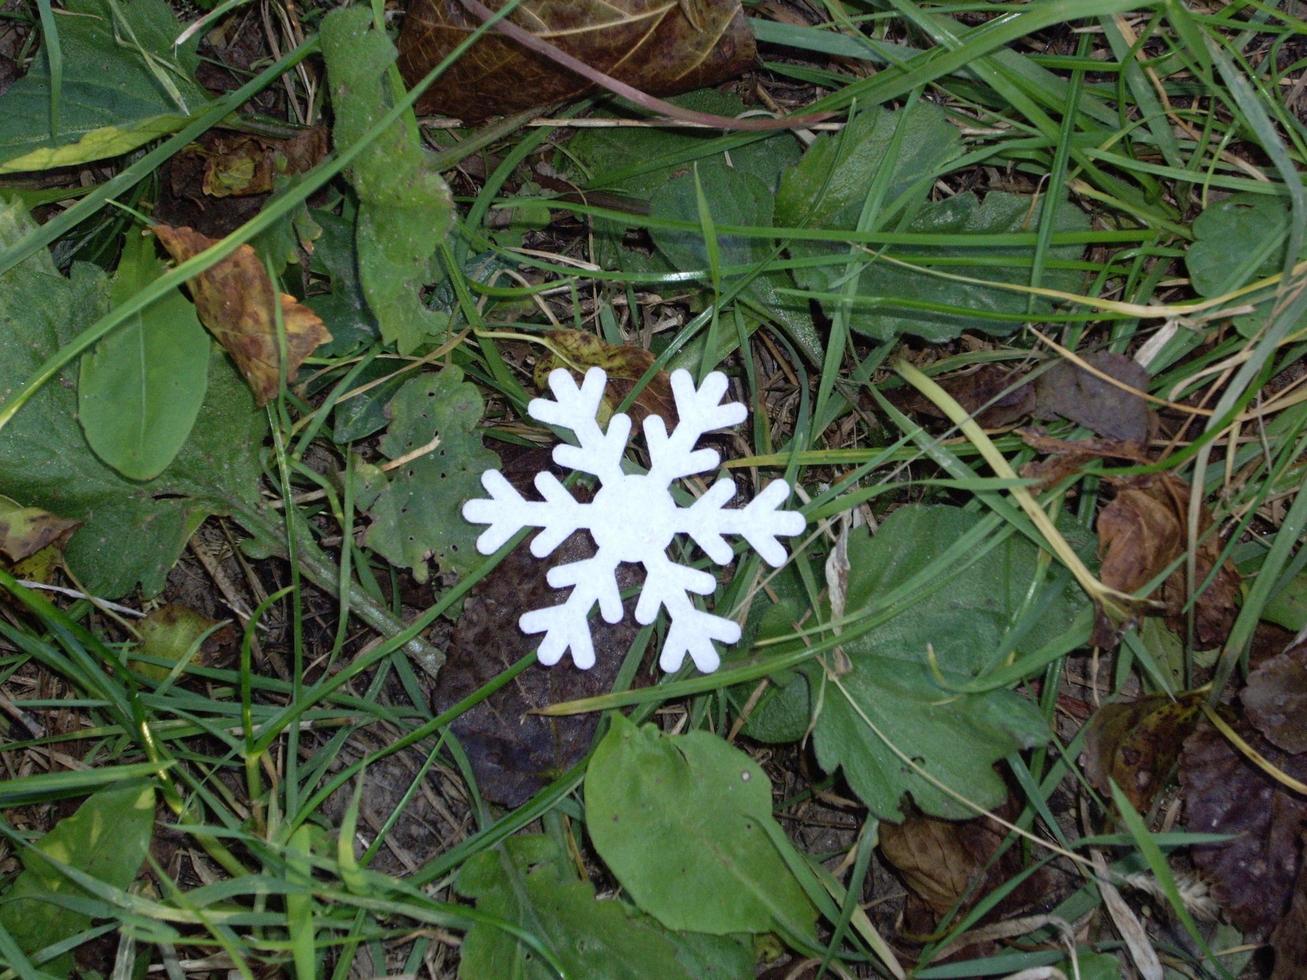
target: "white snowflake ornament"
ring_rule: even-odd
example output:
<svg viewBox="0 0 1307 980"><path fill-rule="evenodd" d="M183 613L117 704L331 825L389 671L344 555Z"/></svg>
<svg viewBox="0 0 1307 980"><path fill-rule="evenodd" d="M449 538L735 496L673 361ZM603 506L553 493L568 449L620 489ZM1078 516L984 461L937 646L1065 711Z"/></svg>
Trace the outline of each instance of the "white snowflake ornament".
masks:
<svg viewBox="0 0 1307 980"><path fill-rule="evenodd" d="M542 528L529 547L537 558L545 558L578 529L587 529L598 549L594 557L550 568L546 580L555 589L573 588L564 603L523 613L518 623L525 634L545 633L536 655L542 664L555 665L569 649L576 667L588 670L596 661L587 617L596 602L605 621L616 624L624 614L615 569L622 562L643 564L646 574L634 614L639 624L650 625L665 606L671 623L660 657L660 666L668 673L679 669L687 653L701 672L713 672L721 662L712 642L735 643L741 635L738 622L696 609L690 594L708 595L717 587L713 574L672 562L666 551L677 534L688 534L715 564L727 564L734 555L724 536L741 535L770 565L781 566L787 554L777 537L799 535L806 523L800 512L780 510L792 490L784 481L774 481L741 510L724 508L735 493L735 482L723 476L689 507L678 506L669 489L674 481L717 468L720 456L714 449L694 447L705 433L737 425L747 417L743 404L721 401L728 383L723 373L710 372L697 389L688 371L674 370L670 379L679 421L669 435L662 417L650 414L642 425L652 466L646 474L624 474L621 464L632 425L628 415L613 414L605 433L595 419L606 387L606 373L591 367L579 388L568 370L554 369L548 380L554 399L536 398L527 407L532 418L572 431L579 445L558 444L551 455L558 466L597 476L600 486L590 503L578 502L550 471L539 472L533 482L543 500L526 500L496 469L484 472L481 480L490 498L469 500L461 511L468 522L489 525L476 542L481 554L492 554L524 527Z"/></svg>

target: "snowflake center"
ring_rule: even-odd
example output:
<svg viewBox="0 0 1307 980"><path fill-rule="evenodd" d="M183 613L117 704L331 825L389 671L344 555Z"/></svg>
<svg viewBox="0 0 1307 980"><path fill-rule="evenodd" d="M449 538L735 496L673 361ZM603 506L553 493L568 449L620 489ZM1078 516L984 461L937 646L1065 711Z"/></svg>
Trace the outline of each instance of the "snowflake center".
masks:
<svg viewBox="0 0 1307 980"><path fill-rule="evenodd" d="M597 493L592 503L597 519L592 522L590 530L597 546L622 562L636 563L656 554L665 553L677 531L677 507L667 488L646 475L628 475L607 483Z"/></svg>

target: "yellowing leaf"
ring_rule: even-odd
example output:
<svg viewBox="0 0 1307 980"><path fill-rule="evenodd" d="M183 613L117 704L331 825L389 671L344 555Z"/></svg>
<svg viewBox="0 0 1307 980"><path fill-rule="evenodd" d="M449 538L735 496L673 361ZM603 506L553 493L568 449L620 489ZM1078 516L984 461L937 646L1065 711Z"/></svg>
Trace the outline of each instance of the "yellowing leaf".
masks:
<svg viewBox="0 0 1307 980"><path fill-rule="evenodd" d="M15 562L23 561L52 545L61 546L79 525L79 521L62 518L36 507L25 507L8 497L0 496L0 554Z"/></svg>
<svg viewBox="0 0 1307 980"><path fill-rule="evenodd" d="M546 335L550 344L550 353L537 362L533 375L536 386L543 391L547 389L547 377L552 370L561 367L569 369L579 378L590 367L596 366L604 369L608 377L608 383L599 411L599 422L605 423L655 361L653 354L645 349L631 345L612 345L587 332L574 330L555 330ZM671 429L677 418L668 372L658 370L626 410L637 429L649 414L661 416Z"/></svg>
<svg viewBox="0 0 1307 980"><path fill-rule="evenodd" d="M756 45L738 0L607 0L524 0L508 19L587 65L646 92L658 95L674 94L716 84L749 68L756 55ZM416 107L420 113L446 113L471 121L574 98L592 88L589 80L556 65L501 36L487 35L443 74L438 84L428 89ZM458 0L418 0L409 7L399 41L401 72L412 85L481 24Z"/></svg>
<svg viewBox="0 0 1307 980"><path fill-rule="evenodd" d="M274 287L255 251L248 245L242 245L231 255L188 281L200 319L231 356L255 395L257 404L263 405L275 397L280 387L277 327L273 308ZM332 338L321 318L291 296L282 293L280 300L286 336L287 359L286 378L292 381L304 360L319 346ZM182 262L210 247L217 241L188 228L157 225L151 228L175 260Z"/></svg>

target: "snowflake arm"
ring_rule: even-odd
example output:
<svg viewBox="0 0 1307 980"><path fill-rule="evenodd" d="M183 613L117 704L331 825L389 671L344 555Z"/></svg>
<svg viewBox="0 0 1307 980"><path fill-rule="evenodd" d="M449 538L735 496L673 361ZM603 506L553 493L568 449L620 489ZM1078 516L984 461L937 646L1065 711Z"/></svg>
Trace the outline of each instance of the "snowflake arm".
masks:
<svg viewBox="0 0 1307 980"><path fill-rule="evenodd" d="M708 432L734 426L743 421L747 414L743 404L732 402L720 404L727 387L727 377L719 372L711 372L697 389L688 371L678 369L672 373L670 380L678 416L678 423L669 436L662 418L648 415L643 425L651 460L650 478L665 485L683 477L715 469L720 461L719 453L712 449L694 449L699 439Z"/></svg>
<svg viewBox="0 0 1307 980"><path fill-rule="evenodd" d="M739 624L732 620L707 613L694 606L689 594L709 595L716 588L716 579L708 573L673 563L663 554L644 561L646 569L646 581L637 604L635 616L638 622L647 626L655 620L660 606L667 609L670 625L660 658L660 667L667 672L678 671L687 653L701 672L712 672L720 664L720 658L713 645L714 640L726 643L738 642L741 632Z"/></svg>
<svg viewBox="0 0 1307 980"><path fill-rule="evenodd" d="M602 369L593 367L588 370L579 388L569 371L555 368L547 379L555 399L535 398L528 404L528 415L540 421L573 431L578 443L577 447L559 443L553 450L553 459L559 466L575 471L591 473L603 482L614 481L622 476L621 463L631 428L631 419L621 412L612 416L606 434L595 419L606 387L606 374Z"/></svg>
<svg viewBox="0 0 1307 980"><path fill-rule="evenodd" d="M739 535L773 567L779 567L786 560L786 550L777 537L797 535L802 532L806 521L801 513L779 509L791 492L785 481L773 481L755 498L742 509L727 509L724 505L734 496L736 488L732 480L725 477L719 480L688 509L682 511L683 523L680 530L690 535L703 551L717 564L728 564L734 556L732 547L725 541L725 534Z"/></svg>
<svg viewBox="0 0 1307 980"><path fill-rule="evenodd" d="M519 620L519 626L526 634L545 633L537 652L538 660L547 667L556 664L569 649L574 663L579 669L588 669L596 663L588 619L590 611L597 601L604 620L613 624L622 618L623 607L615 576L617 561L601 553L591 558L554 567L547 574L547 581L553 588L574 587L564 603L524 613Z"/></svg>
<svg viewBox="0 0 1307 980"><path fill-rule="evenodd" d="M521 529L528 527L539 527L544 530L532 541L531 550L536 557L546 557L586 522L586 505L577 502L568 491L550 472L540 472L535 479L535 486L544 499L540 501L526 500L498 470L489 470L482 474L482 485L491 496L467 501L462 510L464 518L472 523L489 525L476 541L477 550L484 555L493 554Z"/></svg>

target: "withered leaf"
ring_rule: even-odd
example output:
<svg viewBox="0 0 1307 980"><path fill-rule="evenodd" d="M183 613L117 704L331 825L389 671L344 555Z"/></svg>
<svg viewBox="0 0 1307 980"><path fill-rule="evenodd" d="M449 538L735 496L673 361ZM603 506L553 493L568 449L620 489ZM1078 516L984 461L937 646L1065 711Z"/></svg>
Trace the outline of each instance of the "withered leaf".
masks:
<svg viewBox="0 0 1307 980"><path fill-rule="evenodd" d="M22 506L7 496L0 496L0 553L12 562L20 562L51 546L60 547L82 522L62 518L38 508Z"/></svg>
<svg viewBox="0 0 1307 980"><path fill-rule="evenodd" d="M276 176L306 172L325 156L327 149L326 129L318 126L284 139L221 131L208 134L198 142L186 148L181 155L193 155L202 159L203 171L201 191L209 197L252 196L272 192Z"/></svg>
<svg viewBox="0 0 1307 980"><path fill-rule="evenodd" d="M250 245L241 245L234 253L188 281L199 318L232 357L261 406L273 399L279 391L279 347L273 302L275 291L261 260ZM279 295L286 336L287 359L286 378L293 381L302 362L319 346L332 338L321 318L288 294ZM217 242L189 228L155 225L152 230L176 262L184 261Z"/></svg>
<svg viewBox="0 0 1307 980"><path fill-rule="evenodd" d="M1289 909L1271 934L1270 941L1275 957L1271 980L1293 980L1302 976L1303 967L1307 962L1307 861L1300 866ZM1307 848L1307 834L1299 842L1300 854Z"/></svg>
<svg viewBox="0 0 1307 980"><path fill-rule="evenodd" d="M882 822L879 829L879 844L883 858L899 873L914 899L908 906L909 929L928 931L961 901L967 907L1021 869L1020 850L1010 848L995 859L1006 835L999 825L984 817L956 822L912 813L901 824ZM990 914L1007 917L1037 904L1049 903L1056 888L1051 869L1041 869L1016 888ZM1010 797L996 811L1006 819L1014 819L1020 809ZM917 900L934 916L934 921L921 921L920 908L912 909Z"/></svg>
<svg viewBox="0 0 1307 980"><path fill-rule="evenodd" d="M1046 458L1024 465L1020 471L1024 478L1038 480L1041 488L1046 488L1080 472L1092 461L1106 459L1124 459L1139 463L1152 463L1152 459L1139 445L1111 439L1091 438L1076 440L1066 440L1050 436L1036 429L1022 429L1016 430L1026 444L1040 453L1046 454Z"/></svg>
<svg viewBox="0 0 1307 980"><path fill-rule="evenodd" d="M1240 697L1248 718L1267 740L1282 750L1296 754L1307 752L1307 642L1296 644L1268 660L1251 672Z"/></svg>
<svg viewBox="0 0 1307 980"><path fill-rule="evenodd" d="M1307 800L1288 789L1241 754L1211 723L1203 722L1186 741L1181 759L1180 776L1186 807L1186 827L1191 832L1233 834L1233 840L1191 848L1194 864L1211 882L1213 896L1235 926L1246 932L1264 936L1279 922L1288 906L1301 864L1301 837L1307 826ZM1307 755L1282 753L1240 719L1233 726L1246 741L1276 767L1299 781L1307 780Z"/></svg>
<svg viewBox="0 0 1307 980"><path fill-rule="evenodd" d="M654 95L670 95L712 85L743 72L754 61L757 48L738 0L697 0L691 5L668 0L524 0L508 19L587 65ZM473 121L578 97L591 88L591 82L500 35L484 35L426 92L416 106L419 113L442 113ZM458 0L417 0L409 7L399 39L399 67L406 81L412 86L481 24ZM503 0L487 3L497 11Z"/></svg>
<svg viewBox="0 0 1307 980"><path fill-rule="evenodd" d="M1189 500L1189 486L1174 476L1166 473L1114 481L1118 491L1112 502L1100 512L1098 520L1099 553L1102 564L1100 574L1103 583L1122 592L1133 593L1157 576L1183 553L1187 540L1186 529ZM1226 560L1217 571L1210 585L1198 596L1195 606L1195 636L1202 649L1222 644L1233 623L1239 599L1239 576L1232 563ZM1184 609L1189 598L1184 567L1175 568L1153 597L1178 633L1184 633ZM1198 530L1199 542L1195 556L1196 586L1205 582L1215 566L1222 549L1221 539L1211 531L1212 516L1205 506L1201 510Z"/></svg>
<svg viewBox="0 0 1307 980"><path fill-rule="evenodd" d="M200 637L205 637L189 662L194 665L205 665L235 643L236 635L234 628L229 624L205 636L218 622L180 603L166 603L150 612L136 627L140 637L139 654L170 663L176 663L191 653L191 648ZM166 678L172 667L138 660L132 657L132 668L142 675L157 681Z"/></svg>
<svg viewBox="0 0 1307 980"><path fill-rule="evenodd" d="M579 377L589 367L597 366L604 369L609 380L600 408L600 422L605 423L655 361L653 354L643 348L630 345L612 345L587 332L572 330L557 330L545 334L554 350L537 362L533 375L534 382L541 391L546 390L548 373L559 367L567 368ZM675 426L677 415L668 372L658 371L626 410L637 431L647 415L657 415L664 419L669 429Z"/></svg>
<svg viewBox="0 0 1307 980"><path fill-rule="evenodd" d="M507 685L456 719L451 726L467 754L484 799L514 808L582 758L592 742L598 721L598 714L546 717L529 713L550 703L607 693L637 632L629 614L619 624L609 624L596 617L591 625L596 651L596 665L589 670L551 669L535 663ZM446 710L534 650L540 639L522 633L517 626L518 617L528 610L560 603L565 597L546 583L547 564L534 558L524 544L513 551L468 597L452 638L432 707L438 712ZM539 449L516 450L507 446L503 452L503 473L528 497L532 473L550 467L549 451ZM592 557L595 547L582 531L567 540L552 557L558 564ZM619 583L624 589L634 585L633 565L619 566Z"/></svg>
<svg viewBox="0 0 1307 980"><path fill-rule="evenodd" d="M1165 695L1153 695L1130 702L1104 704L1096 713L1087 732L1084 753L1085 772L1091 783L1106 796L1110 796L1110 780L1115 780L1137 811L1147 813L1178 759L1184 740L1193 730L1199 720L1202 695L1191 694L1174 701Z"/></svg>
<svg viewBox="0 0 1307 980"><path fill-rule="evenodd" d="M1085 427L1103 437L1142 445L1147 443L1154 423L1153 413L1145 399L1076 364L1062 361L1042 375L1035 381L1036 395L1035 415L1040 418L1062 417ZM1081 356L1084 362L1098 371L1138 391L1147 392L1149 376L1146 370L1126 355L1110 352L1097 352Z"/></svg>
<svg viewBox="0 0 1307 980"><path fill-rule="evenodd" d="M1009 425L1030 414L1035 408L1035 387L1024 379L1025 371L998 364L982 364L978 368L937 378L937 383L961 405L981 425L987 428L997 428ZM945 419L945 414L926 397L911 389L892 399L898 407L906 411Z"/></svg>

